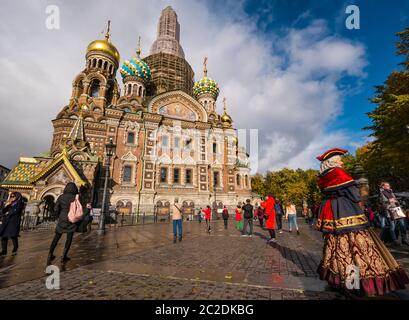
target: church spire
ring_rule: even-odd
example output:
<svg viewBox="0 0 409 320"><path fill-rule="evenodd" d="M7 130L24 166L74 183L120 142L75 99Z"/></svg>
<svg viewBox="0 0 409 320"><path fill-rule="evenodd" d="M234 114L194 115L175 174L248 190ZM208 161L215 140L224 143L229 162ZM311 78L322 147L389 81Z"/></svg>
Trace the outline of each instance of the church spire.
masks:
<svg viewBox="0 0 409 320"><path fill-rule="evenodd" d="M83 111L87 109L88 108L84 105L83 104L80 108L80 114L71 131L68 138L73 142L80 141L86 141L85 135L85 131L83 119Z"/></svg>
<svg viewBox="0 0 409 320"><path fill-rule="evenodd" d="M161 53L165 53L174 55L183 58L185 58L183 50L180 44L180 25L178 21L176 13L171 6L169 6L162 10L158 23L157 30L157 38L153 44L150 51L150 55Z"/></svg>

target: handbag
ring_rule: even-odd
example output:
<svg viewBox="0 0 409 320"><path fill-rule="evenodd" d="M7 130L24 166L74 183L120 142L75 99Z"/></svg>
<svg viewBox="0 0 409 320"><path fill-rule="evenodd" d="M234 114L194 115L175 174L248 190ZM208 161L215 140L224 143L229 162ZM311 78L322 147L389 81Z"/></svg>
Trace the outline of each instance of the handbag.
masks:
<svg viewBox="0 0 409 320"><path fill-rule="evenodd" d="M401 207L396 207L391 209L392 216L394 220L405 218L406 218L406 216Z"/></svg>
<svg viewBox="0 0 409 320"><path fill-rule="evenodd" d="M71 223L75 223L83 219L83 209L81 204L79 200L79 196L78 193L75 197L75 201L71 202L69 211L68 215L68 219Z"/></svg>

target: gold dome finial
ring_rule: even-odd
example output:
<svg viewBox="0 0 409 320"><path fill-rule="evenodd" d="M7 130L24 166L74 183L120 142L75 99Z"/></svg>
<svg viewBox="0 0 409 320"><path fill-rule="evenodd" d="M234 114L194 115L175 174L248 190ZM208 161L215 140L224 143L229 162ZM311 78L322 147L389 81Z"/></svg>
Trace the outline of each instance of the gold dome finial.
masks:
<svg viewBox="0 0 409 320"><path fill-rule="evenodd" d="M138 44L136 52L137 56L137 58L140 58L141 48L141 37L139 36L138 40Z"/></svg>
<svg viewBox="0 0 409 320"><path fill-rule="evenodd" d="M231 117L227 113L227 100L225 96L223 99L223 104L224 112L222 116L221 115L221 120L224 125L228 127L231 127L232 122L233 122Z"/></svg>
<svg viewBox="0 0 409 320"><path fill-rule="evenodd" d="M106 41L108 41L110 37L110 32L109 34L110 30L110 25L111 21L109 20L108 19L107 30L105 36Z"/></svg>
<svg viewBox="0 0 409 320"><path fill-rule="evenodd" d="M203 64L204 68L203 73L204 71L204 77L207 77L207 59L209 58L205 57L204 56L204 60Z"/></svg>
<svg viewBox="0 0 409 320"><path fill-rule="evenodd" d="M110 38L110 25L111 21L109 20L108 20L106 33L105 34L105 39L101 39L95 40L90 43L87 48L87 56L90 51L103 52L108 54L119 64L120 59L120 55L118 51L115 46L111 43Z"/></svg>

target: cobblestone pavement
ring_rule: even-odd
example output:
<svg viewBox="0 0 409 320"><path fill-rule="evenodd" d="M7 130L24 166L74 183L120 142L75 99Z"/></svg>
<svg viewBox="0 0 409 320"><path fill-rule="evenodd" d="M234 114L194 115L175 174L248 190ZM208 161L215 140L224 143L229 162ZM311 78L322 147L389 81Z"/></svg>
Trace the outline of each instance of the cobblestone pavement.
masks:
<svg viewBox="0 0 409 320"><path fill-rule="evenodd" d="M210 235L205 232L205 225L197 222L184 222L184 241L173 244L170 224L159 224L108 229L106 236L100 237L93 233L75 237L71 253L72 260L66 264L54 263L62 269L60 284L60 290L46 290L45 260L48 246L53 235L49 233L26 233L21 236L22 249L17 256L4 258L0 263L0 299L216 299L314 299L345 299L339 293L326 290L326 284L316 278L316 269L321 257L322 243L321 236L299 219L301 234L285 232L278 235L279 243L270 245L266 243L267 232L256 225L253 238L242 237L232 224L225 231L221 221L213 222L213 231ZM407 249L400 249L393 252L407 270L409 266ZM408 296L404 293L385 297L391 299L404 299Z"/></svg>

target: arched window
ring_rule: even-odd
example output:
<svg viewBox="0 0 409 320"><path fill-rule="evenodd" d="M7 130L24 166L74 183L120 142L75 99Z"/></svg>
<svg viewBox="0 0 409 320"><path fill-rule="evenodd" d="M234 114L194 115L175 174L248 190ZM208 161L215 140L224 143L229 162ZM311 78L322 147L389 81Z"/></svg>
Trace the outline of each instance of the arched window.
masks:
<svg viewBox="0 0 409 320"><path fill-rule="evenodd" d="M92 68L95 68L96 66L96 59L93 59L92 62Z"/></svg>
<svg viewBox="0 0 409 320"><path fill-rule="evenodd" d="M87 68L88 70L91 66L91 60L90 58L87 62Z"/></svg>
<svg viewBox="0 0 409 320"><path fill-rule="evenodd" d="M106 61L105 60L103 69L106 70L107 70L108 62Z"/></svg>
<svg viewBox="0 0 409 320"><path fill-rule="evenodd" d="M238 173L236 176L236 182L237 186L240 186L241 185L241 181L240 176Z"/></svg>
<svg viewBox="0 0 409 320"><path fill-rule="evenodd" d="M99 96L99 92L100 84L99 80L93 80L91 85L90 94L91 92L91 97L97 97Z"/></svg>
<svg viewBox="0 0 409 320"><path fill-rule="evenodd" d="M248 175L245 175L245 186L248 187Z"/></svg>
<svg viewBox="0 0 409 320"><path fill-rule="evenodd" d="M127 139L127 143L130 144L134 144L135 142L135 133L133 132L128 132Z"/></svg>
<svg viewBox="0 0 409 320"><path fill-rule="evenodd" d="M127 94L130 95L131 95L132 90L132 86L130 83L128 86L128 90Z"/></svg>
<svg viewBox="0 0 409 320"><path fill-rule="evenodd" d="M138 96L142 96L142 86L140 86L138 92Z"/></svg>
<svg viewBox="0 0 409 320"><path fill-rule="evenodd" d="M102 60L100 60L102 59L98 60L98 68L101 68L102 66Z"/></svg>
<svg viewBox="0 0 409 320"><path fill-rule="evenodd" d="M132 178L132 166L128 165L125 165L124 167L123 178L123 182L131 182Z"/></svg>
<svg viewBox="0 0 409 320"><path fill-rule="evenodd" d="M112 74L113 66L111 63L109 66L109 73Z"/></svg>

